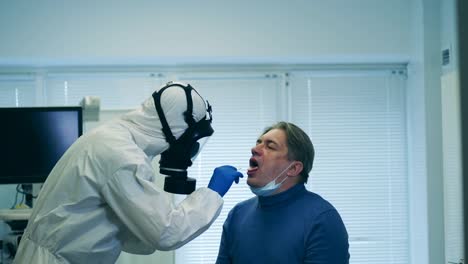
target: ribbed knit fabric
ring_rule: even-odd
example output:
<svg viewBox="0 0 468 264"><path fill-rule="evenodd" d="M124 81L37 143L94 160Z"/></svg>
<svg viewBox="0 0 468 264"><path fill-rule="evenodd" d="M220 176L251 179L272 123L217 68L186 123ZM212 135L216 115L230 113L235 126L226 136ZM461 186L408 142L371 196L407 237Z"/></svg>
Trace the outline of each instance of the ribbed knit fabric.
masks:
<svg viewBox="0 0 468 264"><path fill-rule="evenodd" d="M287 191L275 195L263 197L255 197L237 204L230 212L224 224L218 258L216 263L220 264L229 263L239 264L284 263L349 264L348 241L347 231L339 214L331 204L317 194L306 190L304 184L298 184Z"/></svg>

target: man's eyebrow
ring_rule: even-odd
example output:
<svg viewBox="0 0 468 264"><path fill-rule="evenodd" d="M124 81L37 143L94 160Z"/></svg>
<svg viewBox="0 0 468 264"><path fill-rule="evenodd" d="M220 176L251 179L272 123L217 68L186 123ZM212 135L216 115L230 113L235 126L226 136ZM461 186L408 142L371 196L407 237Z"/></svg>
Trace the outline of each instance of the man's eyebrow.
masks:
<svg viewBox="0 0 468 264"><path fill-rule="evenodd" d="M269 139L264 140L261 138L260 138L256 140L257 144L262 143L264 143L268 145L269 144L274 144L275 146L279 146L279 145L276 141Z"/></svg>

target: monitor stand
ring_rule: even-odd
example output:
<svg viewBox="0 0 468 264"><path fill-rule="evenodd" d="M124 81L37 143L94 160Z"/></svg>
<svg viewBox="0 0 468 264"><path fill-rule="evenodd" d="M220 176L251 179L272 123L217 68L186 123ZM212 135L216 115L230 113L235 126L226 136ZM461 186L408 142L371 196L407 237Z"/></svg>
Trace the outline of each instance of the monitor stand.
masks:
<svg viewBox="0 0 468 264"><path fill-rule="evenodd" d="M25 204L30 208L34 207L33 206L33 185L31 184L21 184L23 192L24 190L25 196Z"/></svg>

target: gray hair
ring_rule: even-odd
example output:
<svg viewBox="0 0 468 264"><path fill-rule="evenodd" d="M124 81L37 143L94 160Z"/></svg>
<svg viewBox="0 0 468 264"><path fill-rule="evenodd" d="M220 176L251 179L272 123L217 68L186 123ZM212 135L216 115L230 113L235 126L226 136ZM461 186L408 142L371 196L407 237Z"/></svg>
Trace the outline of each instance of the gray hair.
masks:
<svg viewBox="0 0 468 264"><path fill-rule="evenodd" d="M287 144L288 150L288 159L302 162L303 166L303 170L300 174L302 179L302 182L306 183L308 179L309 173L312 169L315 152L312 142L308 135L299 127L292 123L281 121L271 126L266 128L262 134L263 135L273 129L280 129L284 131L286 135Z"/></svg>

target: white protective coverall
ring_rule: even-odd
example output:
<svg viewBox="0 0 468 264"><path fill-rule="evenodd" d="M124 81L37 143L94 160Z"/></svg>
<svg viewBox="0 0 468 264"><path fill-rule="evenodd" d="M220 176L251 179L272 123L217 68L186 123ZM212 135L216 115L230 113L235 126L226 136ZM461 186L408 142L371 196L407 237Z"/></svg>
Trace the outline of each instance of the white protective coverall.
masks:
<svg viewBox="0 0 468 264"><path fill-rule="evenodd" d="M70 147L53 169L40 192L18 250L14 263L114 263L122 251L135 254L150 254L157 250L172 250L180 247L205 231L219 215L223 204L221 196L216 192L205 187L199 188L177 205L173 204L170 195L154 185L156 175L151 163L152 158L165 150L169 147L161 130L161 125L151 96L137 109L105 124L82 136ZM187 127L182 114L187 108L186 97L183 89L179 87L171 87L162 93L161 104L173 134L178 139ZM196 92L192 90L194 120L198 121L205 117L206 110L204 101Z"/></svg>

